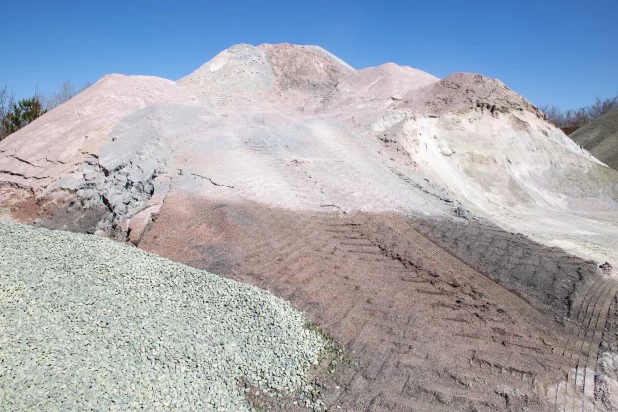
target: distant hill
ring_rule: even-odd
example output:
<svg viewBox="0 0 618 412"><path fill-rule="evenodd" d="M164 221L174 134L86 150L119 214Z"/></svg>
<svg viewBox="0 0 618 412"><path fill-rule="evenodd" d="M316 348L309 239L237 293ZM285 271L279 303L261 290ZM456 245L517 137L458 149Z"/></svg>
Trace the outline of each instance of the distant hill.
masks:
<svg viewBox="0 0 618 412"><path fill-rule="evenodd" d="M572 133L570 136L573 140L594 155L595 157L614 169L618 170L618 108L589 123Z"/></svg>

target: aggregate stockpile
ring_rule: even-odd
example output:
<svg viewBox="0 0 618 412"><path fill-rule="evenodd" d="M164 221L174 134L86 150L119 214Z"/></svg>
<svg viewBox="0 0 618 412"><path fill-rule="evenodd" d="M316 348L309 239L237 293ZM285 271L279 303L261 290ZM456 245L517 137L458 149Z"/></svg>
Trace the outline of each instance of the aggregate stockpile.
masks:
<svg viewBox="0 0 618 412"><path fill-rule="evenodd" d="M617 175L544 120L542 113L499 81L475 74L457 73L442 80L415 69L389 64L357 71L320 48L286 45L238 46L224 51L190 75L176 82L153 77L108 75L77 97L1 143L0 154L4 214L16 214L9 207L31 197L47 210L54 206L45 204L73 200L89 212L75 228L123 235L132 227L132 240L138 239L150 217L155 215L170 191L251 200L279 207L308 210L371 211L399 211L441 217L466 209L511 231L523 233L542 243L559 246L582 256L618 263Z"/></svg>
<svg viewBox="0 0 618 412"><path fill-rule="evenodd" d="M55 410L114 409L133 410L147 408L174 410L252 410L244 395L252 386L272 395L302 390L306 373L327 347L322 336L306 327L304 314L292 309L288 303L254 287L225 279L98 237L29 227L0 221L0 298L1 302L0 327L0 401L3 410Z"/></svg>
<svg viewBox="0 0 618 412"><path fill-rule="evenodd" d="M572 133L570 137L577 143L588 150L599 159L614 169L618 170L618 107Z"/></svg>
<svg viewBox="0 0 618 412"><path fill-rule="evenodd" d="M498 80L462 72L440 79L419 70L390 64L358 71L319 47L284 45L238 45L224 51L194 72L175 82L154 77L110 75L0 143L0 217L47 227L106 235L181 262L266 288L288 299L358 356L363 373L337 377L346 381L337 391L324 393L326 401L356 410L369 404L386 408L498 408L612 407L613 323L616 317L614 267L618 262L618 175L546 121L543 113Z"/></svg>

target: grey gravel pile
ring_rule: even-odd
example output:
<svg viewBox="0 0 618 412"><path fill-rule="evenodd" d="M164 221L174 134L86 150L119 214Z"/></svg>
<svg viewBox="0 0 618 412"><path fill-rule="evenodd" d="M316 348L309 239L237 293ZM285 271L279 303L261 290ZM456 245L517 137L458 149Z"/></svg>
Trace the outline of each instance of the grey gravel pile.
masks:
<svg viewBox="0 0 618 412"><path fill-rule="evenodd" d="M98 237L36 228L0 221L0 409L123 409L127 408L242 411L251 408L243 395L247 386L256 386L267 392L293 393L306 384L304 376L326 345L320 334L305 328L306 318L286 302L252 286L225 279Z"/></svg>

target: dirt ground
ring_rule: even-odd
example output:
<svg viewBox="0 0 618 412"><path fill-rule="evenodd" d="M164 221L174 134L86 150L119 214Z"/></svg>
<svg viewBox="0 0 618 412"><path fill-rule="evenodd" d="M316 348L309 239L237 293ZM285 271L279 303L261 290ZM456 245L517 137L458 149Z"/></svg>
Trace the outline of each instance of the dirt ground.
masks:
<svg viewBox="0 0 618 412"><path fill-rule="evenodd" d="M355 360L319 377L323 401L330 409L379 411L436 410L579 410L586 407L606 408L600 393L595 401L595 370L604 340L604 331L613 316L610 307L618 290L617 282L602 279L596 272L595 265L490 226L478 224L458 225L422 220L394 214L372 214L300 213L248 203L223 203L169 196L156 221L138 246L163 256L269 290L308 313L308 317L345 348ZM480 252L471 254L455 246L469 237L477 239ZM430 239L420 232L428 233L434 228ZM511 287L514 293L492 279ZM566 290L557 296L553 290ZM540 278L537 285L531 276Z"/></svg>
<svg viewBox="0 0 618 412"><path fill-rule="evenodd" d="M572 315L574 302L579 294L584 292L597 277L597 264L593 261L586 261L567 254L559 248L545 246L531 241L521 234L509 233L486 221L481 220L463 221L455 224L451 221L432 219L414 219L410 221L414 228L476 270L487 275L523 298L539 310L561 317L568 317Z"/></svg>

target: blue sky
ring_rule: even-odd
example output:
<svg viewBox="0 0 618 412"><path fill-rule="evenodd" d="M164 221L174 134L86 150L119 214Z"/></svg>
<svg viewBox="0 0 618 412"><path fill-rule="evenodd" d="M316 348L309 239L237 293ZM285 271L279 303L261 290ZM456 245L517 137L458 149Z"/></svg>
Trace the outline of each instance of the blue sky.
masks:
<svg viewBox="0 0 618 412"><path fill-rule="evenodd" d="M317 44L359 69L388 62L411 66L442 77L457 71L476 72L498 78L537 105L554 104L564 108L574 108L594 102L595 95L603 98L618 94L618 1L442 1L395 1L383 3L376 1L273 1L269 2L221 1L61 1L0 1L0 38L4 40L0 65L0 87L7 85L20 97L31 95L37 85L41 92L57 90L63 81L70 80L76 85L96 80L106 73L147 74L175 80L189 73L224 49L238 43L274 43Z"/></svg>

